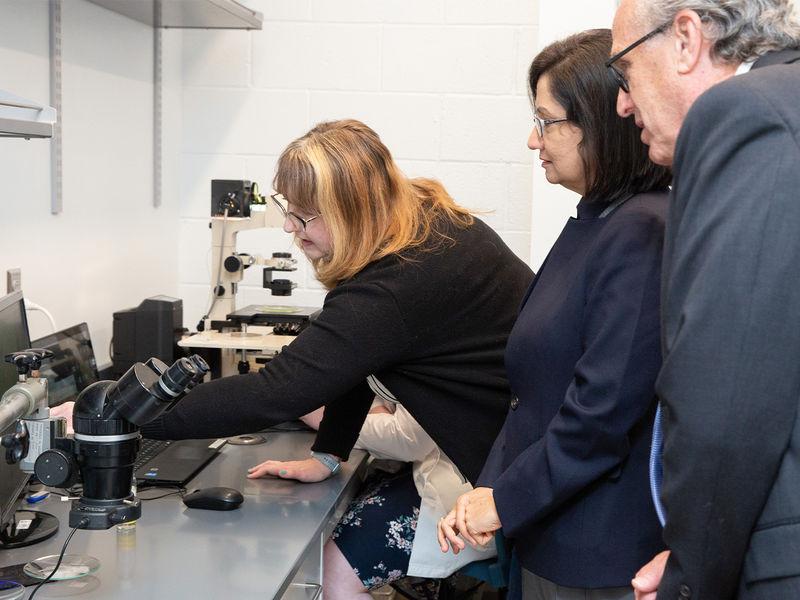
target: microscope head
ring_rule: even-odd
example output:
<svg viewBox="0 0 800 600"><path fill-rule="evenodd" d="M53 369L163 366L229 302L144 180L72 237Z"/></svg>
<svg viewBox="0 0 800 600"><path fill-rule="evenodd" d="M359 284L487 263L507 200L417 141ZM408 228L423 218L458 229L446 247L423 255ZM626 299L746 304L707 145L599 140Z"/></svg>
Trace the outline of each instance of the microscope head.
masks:
<svg viewBox="0 0 800 600"><path fill-rule="evenodd" d="M158 359L151 359L146 363L136 363L117 381L100 381L89 386L80 393L73 410L74 440L63 440L59 448L42 453L36 461L35 472L42 482L52 486L65 487L76 481L79 473L83 484L83 493L70 510L70 525L88 529L107 529L113 525L137 519L141 513L140 502L131 492L134 466L141 439L139 428L173 407L210 369L200 356L179 359L169 367Z"/></svg>

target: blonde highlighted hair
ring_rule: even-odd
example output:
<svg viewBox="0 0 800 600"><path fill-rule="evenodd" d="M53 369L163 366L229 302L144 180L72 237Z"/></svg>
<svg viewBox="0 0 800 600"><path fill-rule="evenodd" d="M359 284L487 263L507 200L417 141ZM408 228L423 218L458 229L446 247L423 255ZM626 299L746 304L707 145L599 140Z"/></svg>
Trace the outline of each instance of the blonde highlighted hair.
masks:
<svg viewBox="0 0 800 600"><path fill-rule="evenodd" d="M397 167L389 151L370 127L357 120L341 120L318 124L306 134L289 144L279 159L273 186L292 206L307 214L321 214L331 238L332 252L328 256L312 261L318 280L329 289L349 279L370 263L386 256L419 246L436 236L444 243L450 239L440 228L448 221L459 227L468 227L475 220L468 210L457 205L439 182L429 179L408 179Z"/></svg>

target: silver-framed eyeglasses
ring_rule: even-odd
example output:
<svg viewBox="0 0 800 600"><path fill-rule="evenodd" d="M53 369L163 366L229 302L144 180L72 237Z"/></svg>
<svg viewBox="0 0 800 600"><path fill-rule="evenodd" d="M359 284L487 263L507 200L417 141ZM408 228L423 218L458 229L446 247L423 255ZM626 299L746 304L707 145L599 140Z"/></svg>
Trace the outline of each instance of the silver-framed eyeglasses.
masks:
<svg viewBox="0 0 800 600"><path fill-rule="evenodd" d="M656 35L664 32L672 25L672 21L670 21L651 31L638 39L619 52L610 57L605 64L610 73L620 88L626 93L630 93L630 87L625 73L613 64L634 49Z"/></svg>
<svg viewBox="0 0 800 600"><path fill-rule="evenodd" d="M534 113L533 117L534 123L536 129L540 139L544 137L544 132L546 127L552 124L569 121L568 117L563 118L543 119L538 116Z"/></svg>
<svg viewBox="0 0 800 600"><path fill-rule="evenodd" d="M288 202L282 194L278 193L270 194L271 198L283 215L285 219L289 219L296 229L300 229L305 231L309 223L322 216L321 213L308 218L304 218L291 211L288 210Z"/></svg>

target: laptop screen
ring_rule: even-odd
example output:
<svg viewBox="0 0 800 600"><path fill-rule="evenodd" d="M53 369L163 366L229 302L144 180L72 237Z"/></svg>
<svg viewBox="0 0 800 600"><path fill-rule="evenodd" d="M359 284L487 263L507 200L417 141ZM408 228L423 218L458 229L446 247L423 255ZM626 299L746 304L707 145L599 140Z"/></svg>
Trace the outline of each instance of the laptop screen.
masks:
<svg viewBox="0 0 800 600"><path fill-rule="evenodd" d="M97 365L87 324L83 323L32 341L32 347L45 348L53 351L53 356L44 362L41 369L41 376L48 378L49 405L53 407L69 401L74 401L82 389L99 380Z"/></svg>

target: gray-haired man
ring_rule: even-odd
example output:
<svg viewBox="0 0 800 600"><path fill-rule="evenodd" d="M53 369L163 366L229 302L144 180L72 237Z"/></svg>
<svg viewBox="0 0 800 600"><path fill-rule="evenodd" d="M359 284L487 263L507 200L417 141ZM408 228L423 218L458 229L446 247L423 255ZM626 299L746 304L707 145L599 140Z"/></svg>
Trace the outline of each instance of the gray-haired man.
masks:
<svg viewBox="0 0 800 600"><path fill-rule="evenodd" d="M664 439L662 501L666 513L665 540L670 550L640 570L633 582L638 598L683 599L800 599L800 361L800 30L790 0L622 0L614 22L611 68L620 85L618 113L635 118L653 161L674 167L674 181L665 248L662 303L664 364L656 387L662 403Z"/></svg>

